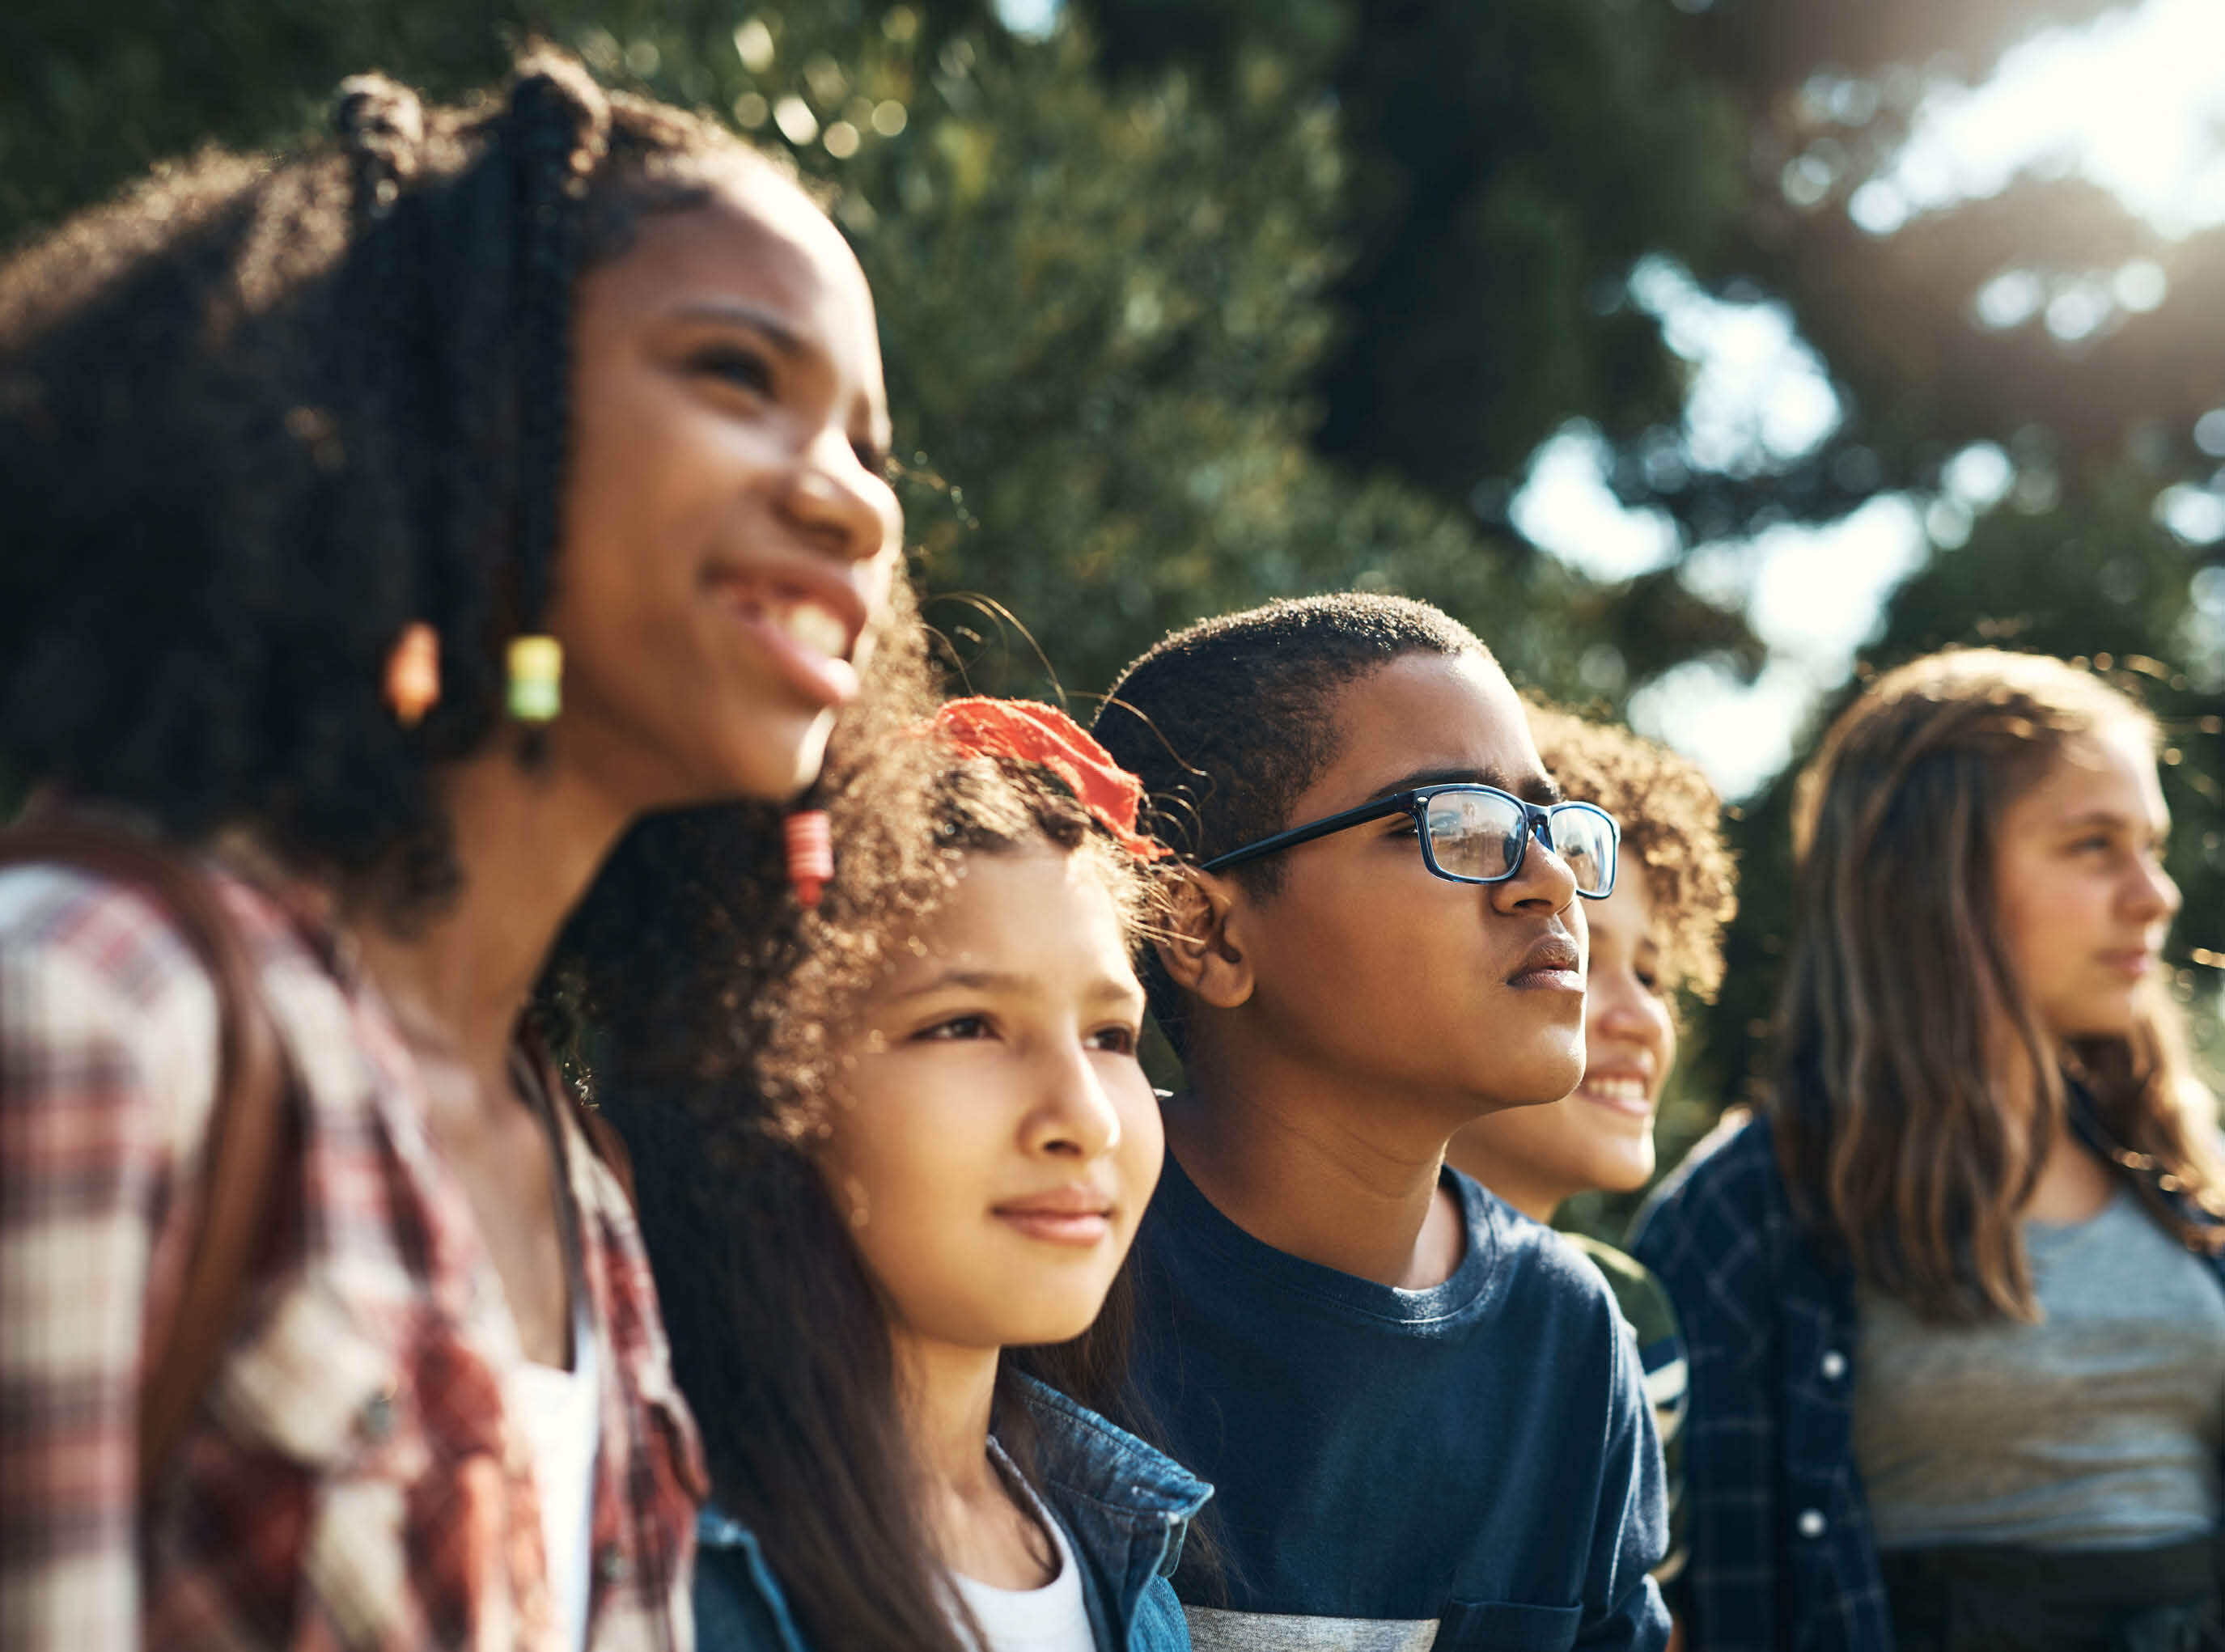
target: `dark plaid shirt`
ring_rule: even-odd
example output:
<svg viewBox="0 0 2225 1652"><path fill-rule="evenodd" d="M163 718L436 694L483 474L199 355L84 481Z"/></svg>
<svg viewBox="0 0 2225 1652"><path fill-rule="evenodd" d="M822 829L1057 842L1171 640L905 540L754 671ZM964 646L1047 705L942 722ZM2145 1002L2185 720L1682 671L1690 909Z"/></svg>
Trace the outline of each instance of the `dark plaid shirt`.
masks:
<svg viewBox="0 0 2225 1652"><path fill-rule="evenodd" d="M1890 1611L1851 1440L1856 1320L1852 1278L1825 1265L1791 1213L1767 1120L1728 1121L1693 1153L1643 1212L1630 1249L1666 1286L1683 1325L1692 1371L1686 1470L1692 1527L1688 1585L1693 1652L1893 1652ZM2093 1150L2108 1155L2111 1146L2095 1126L2090 1098L2070 1081L2069 1123ZM2207 1258L2225 1288L2225 1256ZM2166 1187L2163 1199L2202 1219Z"/></svg>
<svg viewBox="0 0 2225 1652"><path fill-rule="evenodd" d="M1689 1156L1642 1218L1630 1250L1665 1285L1682 1322L1691 1371L1685 1463L1690 1545L1684 1584L1693 1617L1687 1630L1695 1652L1892 1652L1894 1637L1865 1497L1854 1466L1851 1434L1855 1316L1850 1280L1826 1269L1791 1214L1766 1121L1725 1126Z"/></svg>

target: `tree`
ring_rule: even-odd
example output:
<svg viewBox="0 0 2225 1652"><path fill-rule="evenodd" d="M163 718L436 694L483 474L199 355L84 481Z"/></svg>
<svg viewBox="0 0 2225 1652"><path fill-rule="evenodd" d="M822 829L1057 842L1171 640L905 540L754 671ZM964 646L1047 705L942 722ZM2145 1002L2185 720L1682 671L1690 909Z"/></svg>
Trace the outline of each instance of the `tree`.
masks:
<svg viewBox="0 0 2225 1652"><path fill-rule="evenodd" d="M1565 695L1580 688L1571 664L1593 634L1614 632L1648 668L1687 646L1753 653L1741 623L1668 585L1641 594L1654 619L1635 623L1630 593L1602 590L1399 478L1353 476L1312 453L1313 385L1331 335L1328 290L1343 269L1335 227L1346 162L1336 100L1299 53L1248 47L1217 96L1181 67L1113 85L1096 75L1089 34L1077 26L1042 44L1017 39L967 9L832 3L736 14L700 0L480 0L477 4L385 0L326 30L287 0L225 0L192 11L157 0L96 30L44 0L0 22L0 62L21 66L0 107L0 149L11 158L0 227L14 233L56 216L205 133L234 143L282 142L305 130L339 76L370 63L445 91L490 79L501 60L497 36L536 28L580 51L604 77L733 119L826 185L876 284L923 581L931 592L975 592L1017 617L1004 625L950 602L932 610L979 687L1043 691L1048 675L1087 692L1174 623L1271 596L1350 584L1413 592L1474 620L1521 676Z"/></svg>
<svg viewBox="0 0 2225 1652"><path fill-rule="evenodd" d="M2225 545L2189 545L2156 525L2156 502L2225 484L2225 396L2215 369L2225 330L2225 230L2172 240L2078 177L2025 174L1993 196L1882 218L1857 194L1889 174L1934 83L1976 82L2034 28L2100 17L2114 0L1889 0L1858 6L1758 0L1575 0L1547 7L1423 0L1382 5L1182 8L1162 0L1078 0L1125 51L1112 64L1129 74L1179 61L1223 79L1251 41L1284 39L1319 53L1347 111L1348 271L1334 290L1341 345L1323 364L1318 446L1355 471L1395 472L1445 499L1503 500L1535 442L1563 416L1588 417L1614 449L1612 484L1626 503L1667 511L1689 549L1784 521L1829 522L1888 491L1937 497L1958 453L1992 452L2008 502L1975 523L1951 497L1934 509L1937 558L1896 597L1864 661L1880 669L1949 642L1984 640L2127 664L2175 733L2173 870L2186 890L2181 958L2225 955L2216 715L2225 683ZM1783 303L1819 358L1841 406L1836 426L1804 453L1707 462L1689 440L1677 364L1632 287L1644 256L1679 259L1705 293ZM1723 1004L1703 1022L1691 1122L1746 1087L1757 1062L1791 902L1788 774L1739 820L1744 898ZM2086 304L2087 331L2049 327L2047 298L2070 293ZM2031 297L2021 320L1978 296L2006 277ZM1646 646L1645 607L1634 606L1633 661L1698 650ZM2182 984L2213 999L2215 978L2194 964Z"/></svg>
<svg viewBox="0 0 2225 1652"><path fill-rule="evenodd" d="M372 0L338 9L302 0L143 0L92 15L51 0L0 8L0 239L12 239L199 140L271 143L306 130L340 75L374 64L448 94L498 75L504 37L536 28L581 52L603 76L732 119L828 187L879 296L914 536L929 590L981 595L931 609L978 687L1043 693L1051 677L1087 693L1172 623L1274 594L1349 584L1413 592L1471 620L1525 680L1564 699L1628 691L1678 661L1705 656L1750 673L1762 651L1738 613L1696 594L1673 566L1624 586L1597 586L1526 544L1505 508L1537 444L1579 415L1613 445L1617 492L1671 514L1688 548L1780 520L1829 520L1887 490L1932 494L1957 453L1994 443L2009 473L2008 503L1972 526L1943 506L1937 561L1898 598L1871 658L1887 664L1934 641L1992 634L2070 654L2161 661L2158 693L2188 732L2173 775L2189 945L2225 953L2211 712L2219 689L2219 555L2158 530L2148 502L2208 484L2225 431L2213 364L2225 307L2225 231L2165 243L2117 203L2074 180L2038 178L1881 232L1849 215L1916 117L1928 63L1977 77L2033 22L2095 16L2106 0L1075 0L1049 41L1015 39L981 0L833 1L739 12L707 0ZM1781 301L1820 354L1843 416L1810 451L1702 463L1684 424L1687 373L1631 279L1666 257L1711 294ZM1727 1093L1747 1068L1770 935L1782 933L1781 786L1752 810L1734 993L1702 1039L1710 1081ZM2146 263L2150 308L2106 302L2092 331L2067 344L2037 320L1981 326L1972 298L2007 270L2050 292ZM1577 661L1610 647L1624 668L1585 682Z"/></svg>
<svg viewBox="0 0 2225 1652"><path fill-rule="evenodd" d="M268 143L314 126L326 96L342 76L369 66L413 73L436 93L456 93L498 76L507 59L500 31L522 24L521 9L500 0L469 0L447 7L411 0L355 0L338 7L311 0L134 0L95 8L63 0L14 0L0 12L0 248L111 191L150 165L212 142L241 147Z"/></svg>

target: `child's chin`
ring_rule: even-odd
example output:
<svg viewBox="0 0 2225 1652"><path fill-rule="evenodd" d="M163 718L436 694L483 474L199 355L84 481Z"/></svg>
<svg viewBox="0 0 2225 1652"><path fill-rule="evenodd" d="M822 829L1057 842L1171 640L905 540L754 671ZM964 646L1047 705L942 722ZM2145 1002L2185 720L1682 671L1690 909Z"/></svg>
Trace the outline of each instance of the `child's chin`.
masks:
<svg viewBox="0 0 2225 1652"><path fill-rule="evenodd" d="M1568 1043L1557 1041L1523 1050L1499 1049L1487 1073L1480 1060L1470 1057L1468 1097L1484 1104L1476 1110L1479 1115L1552 1104L1571 1096L1581 1082L1585 1067L1581 1041Z"/></svg>
<svg viewBox="0 0 2225 1652"><path fill-rule="evenodd" d="M1051 1346L1072 1341L1087 1331L1097 1317L1093 1313L1087 1317L1077 1319L1070 1316L1014 1323L1005 1328L999 1337L999 1345L1008 1348L1036 1346Z"/></svg>
<svg viewBox="0 0 2225 1652"><path fill-rule="evenodd" d="M1617 1195L1633 1193L1644 1188L1651 1179L1654 1167L1652 1157L1649 1152L1641 1166L1635 1159L1620 1159L1596 1169L1590 1180L1597 1191Z"/></svg>
<svg viewBox="0 0 2225 1652"><path fill-rule="evenodd" d="M1551 1104L1571 1096L1581 1083L1584 1069L1581 1047L1567 1059L1559 1059L1557 1054L1540 1059L1533 1072L1522 1074L1522 1104Z"/></svg>
<svg viewBox="0 0 2225 1652"><path fill-rule="evenodd" d="M1084 1294L1062 1293L1055 1299L1048 1293L1036 1302L1011 1300L1022 1293L1013 1291L1005 1299L998 1315L997 1339L1000 1346L1011 1347L1055 1345L1072 1340L1085 1332L1094 1321L1103 1302L1104 1290L1100 1288Z"/></svg>

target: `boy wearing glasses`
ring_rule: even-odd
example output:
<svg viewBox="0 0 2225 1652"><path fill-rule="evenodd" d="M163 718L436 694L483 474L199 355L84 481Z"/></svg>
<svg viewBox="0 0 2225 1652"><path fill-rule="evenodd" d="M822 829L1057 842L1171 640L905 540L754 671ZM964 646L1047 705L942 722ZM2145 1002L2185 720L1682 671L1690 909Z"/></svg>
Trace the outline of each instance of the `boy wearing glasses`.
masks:
<svg viewBox="0 0 2225 1652"><path fill-rule="evenodd" d="M1602 1280L1583 1260L1442 1162L1448 1138L1474 1117L1567 1095L1583 1073L1583 898L1612 889L1616 832L1597 809L1563 802L1536 756L1522 706L1483 644L1436 609L1401 598L1341 595L1271 604L1178 632L1128 668L1096 724L1100 738L1147 784L1163 839L1189 851L1172 921L1145 965L1155 1016L1185 1061L1187 1089L1166 1102L1167 1168L1136 1244L1140 1387L1173 1454L1217 1487L1205 1546L1176 1577L1201 1649L1647 1649L1664 1644L1668 1622L1648 1573L1666 1548L1661 1465L1633 1346Z"/></svg>

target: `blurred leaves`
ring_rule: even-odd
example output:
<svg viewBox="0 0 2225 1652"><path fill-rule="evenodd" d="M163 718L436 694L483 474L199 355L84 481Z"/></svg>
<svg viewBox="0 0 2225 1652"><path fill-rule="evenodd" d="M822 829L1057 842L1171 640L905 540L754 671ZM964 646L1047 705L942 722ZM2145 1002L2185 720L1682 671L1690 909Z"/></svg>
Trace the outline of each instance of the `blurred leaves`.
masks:
<svg viewBox="0 0 2225 1652"><path fill-rule="evenodd" d="M1601 590L1408 478L1326 463L1313 444L1349 260L1343 219L1369 186L1352 177L1343 101L1327 77L1346 14L1324 1L1282 15L1278 41L1231 35L1221 61L1106 73L1087 28L1074 20L1043 43L1015 39L972 6L830 3L742 11L699 0L390 1L336 13L281 0L222 0L191 9L149 0L93 26L41 0L0 21L0 148L12 193L0 194L0 231L45 222L205 134L233 143L283 142L311 128L329 86L368 64L448 92L497 75L505 41L537 30L578 51L605 79L709 111L795 156L827 188L876 287L913 533L926 589L963 598L929 610L977 687L1046 693L1049 677L1086 694L1173 624L1269 597L1352 584L1430 597L1478 624L1519 676L1563 694L1578 690L1575 656L1603 628L1640 674L1699 646L1753 654L1741 620L1680 592ZM1521 452L1569 398L1557 392L1493 415L1506 453ZM1508 198L1509 234L1550 241L1550 192L1534 180Z"/></svg>
<svg viewBox="0 0 2225 1652"><path fill-rule="evenodd" d="M989 1L481 0L117 0L104 8L20 0L0 9L0 241L12 241L199 142L281 145L314 130L335 82L376 66L447 96L498 79L511 43L538 31L579 52L600 75L733 123L824 184L875 285L918 564L952 659L984 691L1088 693L1171 624L1273 595L1352 585L1429 597L1476 626L1519 676L1553 695L1613 708L1651 676L1702 657L1750 676L1765 652L1734 604L1672 565L1619 586L1594 584L1525 542L1506 508L1538 443L1579 417L1609 443L1615 494L1669 513L1685 550L1785 521L1831 521L1886 491L1928 503L1939 554L1897 595L1867 656L1880 668L1948 640L1987 640L2128 662L2184 742L2170 771L2188 943L2225 953L2217 735L2203 725L2225 690L2225 573L2193 584L2225 551L2157 526L2156 495L2218 478L2225 403L2225 230L2167 242L2112 198L2071 176L2025 175L1999 193L1873 234L1848 211L1941 76L1975 81L2034 25L2092 18L2104 0L1073 0L1046 41L1008 34ZM1650 264L1729 303L1781 302L1828 378L1840 417L1812 448L1749 465L1696 462L1685 416L1696 373L1632 281ZM1744 1082L1782 945L1786 896L1781 782L1742 821L1746 889L1724 1007L1707 1019L1690 1083L1728 1095ZM2074 342L2046 330L2046 297L2138 263L2152 268L2146 307L2116 307ZM2004 497L1972 502L1942 489L1974 443L1999 451ZM2015 315L1979 301L2006 274L2038 295Z"/></svg>
<svg viewBox="0 0 2225 1652"><path fill-rule="evenodd" d="M212 142L234 146L262 145L314 124L332 87L347 73L377 66L407 71L435 94L451 95L498 77L508 59L503 33L520 28L519 9L503 3L444 5L396 0L149 0L93 6L65 0L12 0L0 10L0 246L13 243L24 230L107 193L152 163Z"/></svg>
<svg viewBox="0 0 2225 1652"><path fill-rule="evenodd" d="M1987 642L2125 663L2179 741L2164 774L2177 820L2172 865L2186 891L2180 956L2225 954L2225 808L2215 718L2225 703L2225 537L2181 538L2157 524L2158 499L2174 486L2225 525L2225 229L2169 240L2091 182L2038 168L1992 195L1912 218L1890 234L1858 226L1852 197L1896 153L1929 86L1981 82L2006 50L2045 25L2087 23L2122 0L1391 0L1350 7L1328 70L1345 118L1349 262L1334 290L1340 340L1315 380L1325 407L1319 445L1354 470L1399 475L1441 497L1501 510L1533 446L1566 418L1582 417L1615 449L1608 478L1624 505L1666 510L1686 552L1791 522L1829 522L1894 491L1928 502L1936 559L1895 598L1864 658L1880 669L1949 642ZM1696 366L1677 358L1632 275L1666 256L1715 299L1782 304L1830 383L1839 415L1805 452L1755 465L1700 463L1684 421ZM1751 1080L1789 923L1788 774L1734 825L1743 854L1743 902L1723 1004L1706 1016L1686 1075L1695 1120ZM1751 675L1760 652L1741 626L1716 626L1672 565L1608 600L1578 598L1594 691L1610 696L1683 659L1706 658ZM1136 62L1224 66L1249 41L1283 39L1301 57L1325 36L1315 8L1208 7L1185 41L1163 0L1078 0ZM1970 500L1950 484L1958 456L1976 448L2005 471L2000 497ZM2049 298L2091 292L2096 326L2072 339L2049 328ZM2184 984L2214 1006L2219 976L2196 963ZM1988 287L2006 278L2031 294L2014 314ZM2138 303L2117 301L2125 271L2137 275Z"/></svg>

